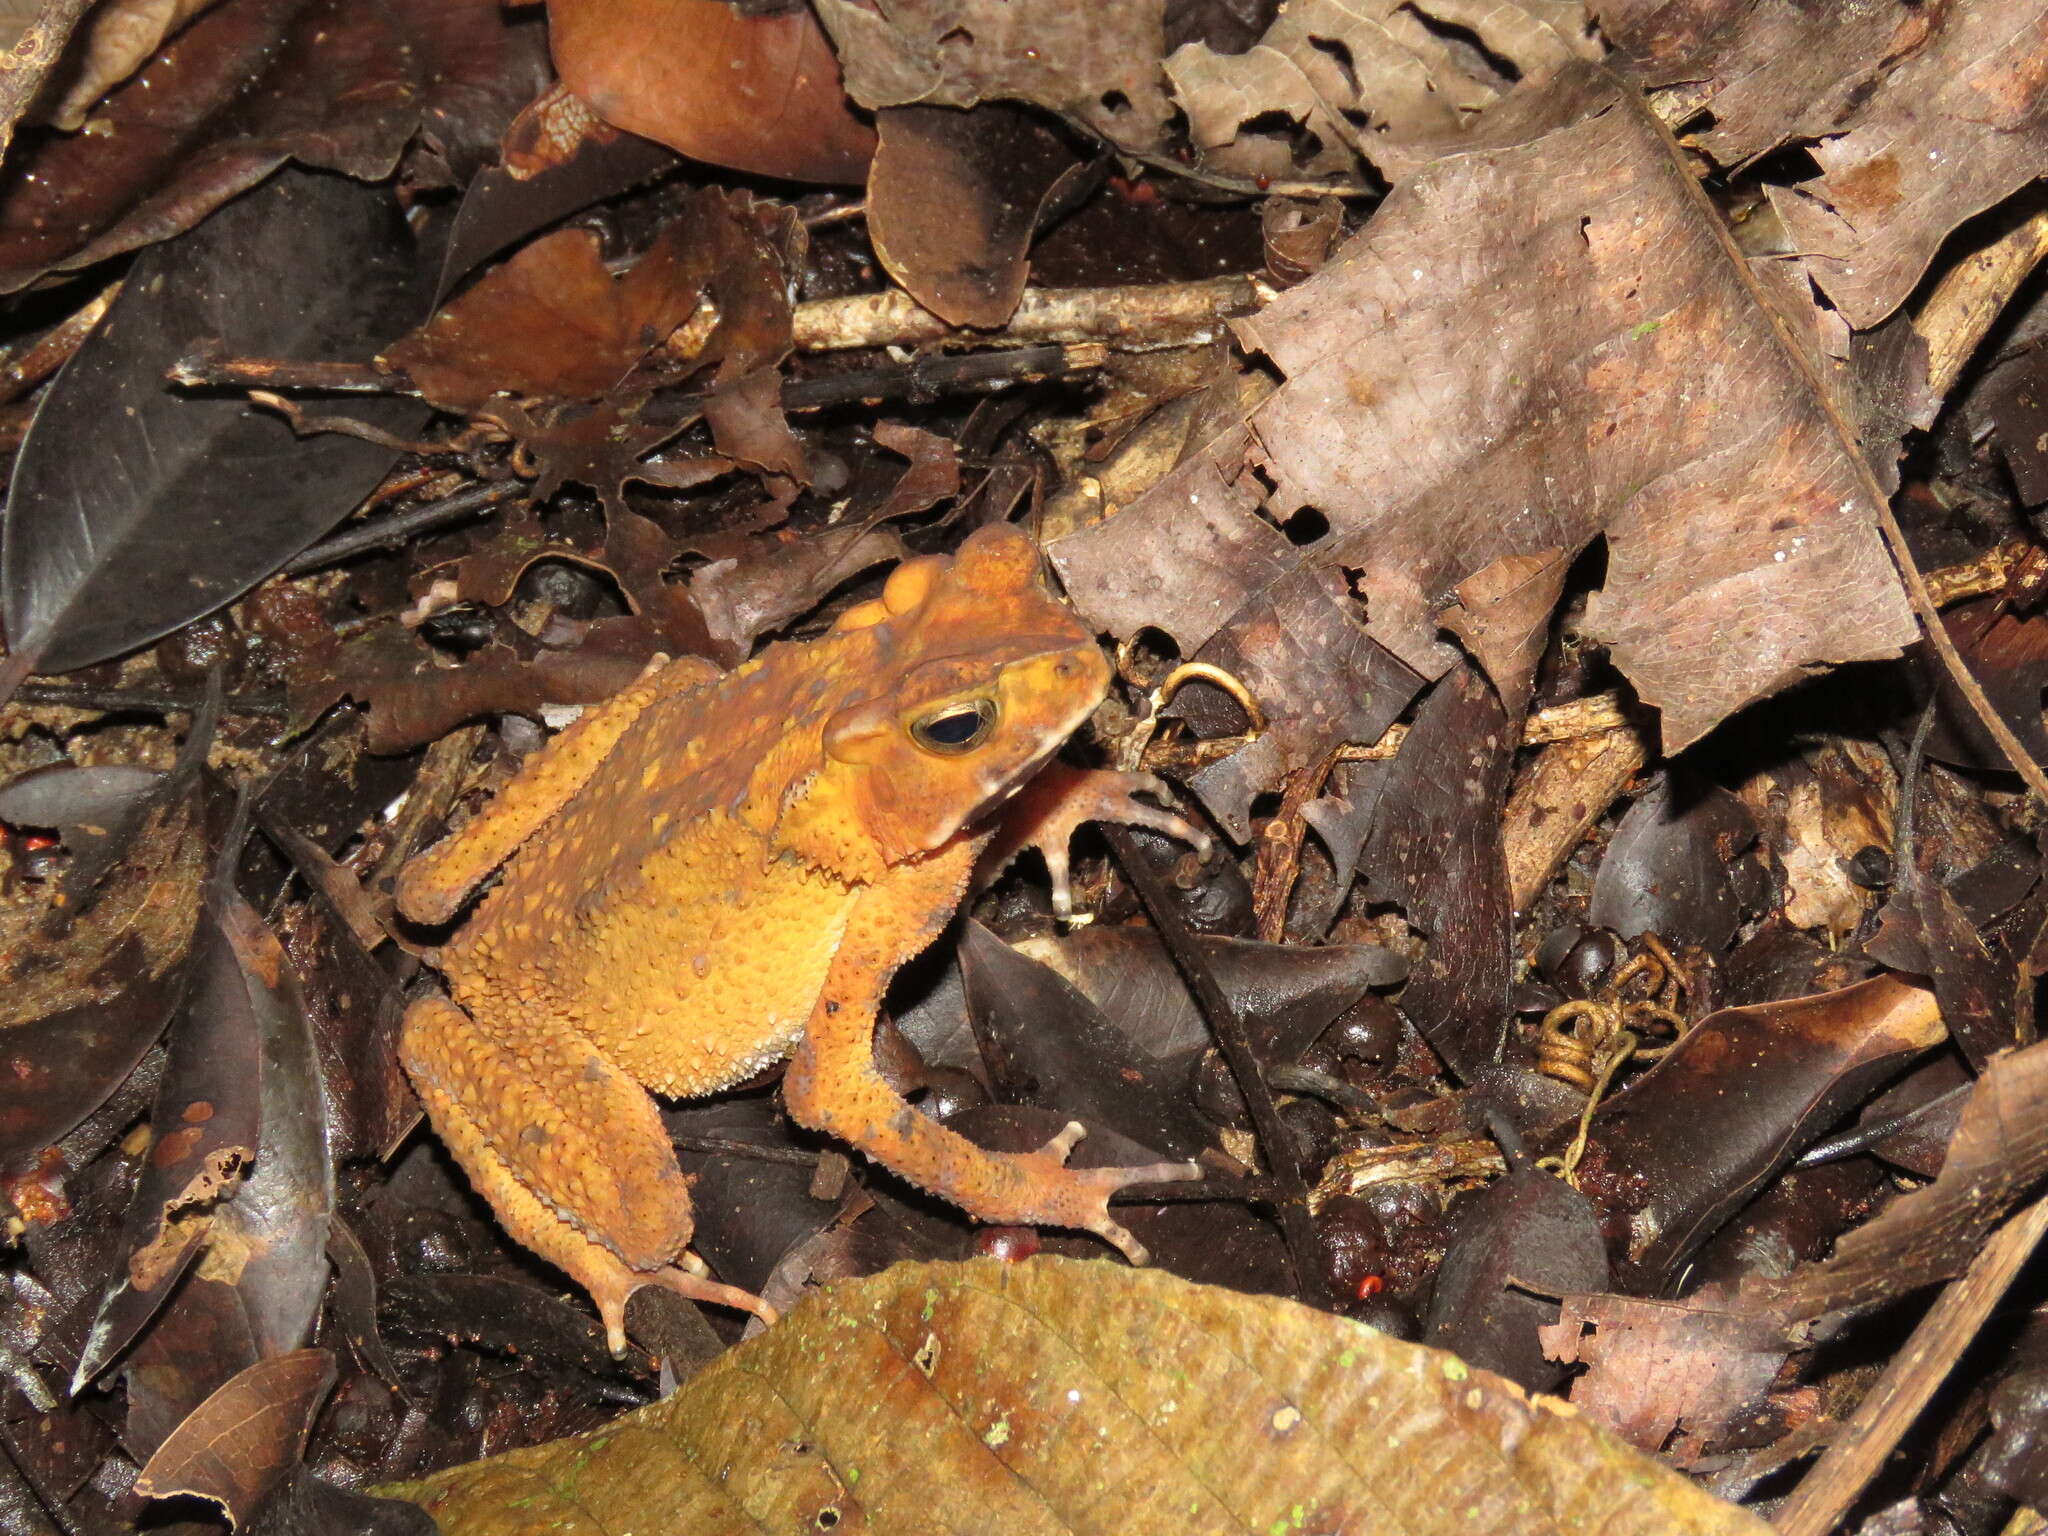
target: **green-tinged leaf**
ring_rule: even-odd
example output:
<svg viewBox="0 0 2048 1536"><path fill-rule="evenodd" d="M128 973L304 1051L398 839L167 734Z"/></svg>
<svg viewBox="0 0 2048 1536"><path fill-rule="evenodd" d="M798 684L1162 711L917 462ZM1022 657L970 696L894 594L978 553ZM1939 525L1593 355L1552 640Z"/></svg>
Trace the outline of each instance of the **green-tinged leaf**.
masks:
<svg viewBox="0 0 2048 1536"><path fill-rule="evenodd" d="M1764 1536L1767 1527L1574 1416L1460 1360L1290 1302L1190 1284L1164 1272L1044 1257L1025 1263L907 1264L829 1289L691 1380L678 1395L588 1435L475 1463L393 1491L427 1507L446 1536L615 1531L1056 1533L1350 1532L1387 1536L1574 1536Z"/></svg>

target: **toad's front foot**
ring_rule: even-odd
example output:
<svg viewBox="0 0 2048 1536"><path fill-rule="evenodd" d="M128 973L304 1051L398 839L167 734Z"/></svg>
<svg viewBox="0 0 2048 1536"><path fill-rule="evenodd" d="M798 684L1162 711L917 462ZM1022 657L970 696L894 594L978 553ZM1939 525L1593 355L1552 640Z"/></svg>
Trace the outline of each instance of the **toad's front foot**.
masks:
<svg viewBox="0 0 2048 1536"><path fill-rule="evenodd" d="M1130 1232L1108 1214L1109 1196L1131 1185L1193 1181L1202 1178L1201 1168L1192 1161L1081 1169L1066 1167L1067 1156L1087 1132L1080 1122L1072 1122L1037 1151L1007 1159L1026 1175L1028 1187L1017 1213L985 1218L1007 1224L1057 1226L1091 1231L1111 1243L1135 1266L1149 1263L1150 1253Z"/></svg>
<svg viewBox="0 0 2048 1536"><path fill-rule="evenodd" d="M990 851L984 872L990 875L1024 846L1040 849L1049 871L1054 912L1063 921L1072 916L1069 845L1080 825L1092 821L1146 828L1191 844L1206 861L1213 843L1205 832L1174 811L1138 798L1142 793L1165 799L1170 795L1166 783L1151 773L1071 768L1055 762L1042 770L1017 796Z"/></svg>

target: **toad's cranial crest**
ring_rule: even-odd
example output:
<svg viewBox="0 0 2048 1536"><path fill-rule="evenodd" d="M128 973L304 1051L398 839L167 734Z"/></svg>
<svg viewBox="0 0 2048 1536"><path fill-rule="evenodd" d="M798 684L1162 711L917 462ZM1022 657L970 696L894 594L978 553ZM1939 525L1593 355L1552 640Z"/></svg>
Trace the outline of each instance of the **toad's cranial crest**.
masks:
<svg viewBox="0 0 2048 1536"><path fill-rule="evenodd" d="M1134 797L1161 787L1149 776L1072 770L1047 762L1106 695L1110 672L1092 635L1044 588L1036 549L1019 530L999 525L970 535L954 558L911 559L818 640L778 643L728 676L692 657L671 662L583 716L535 755L471 822L406 866L397 888L400 911L420 922L447 922L494 869L504 874L437 956L448 990L418 1000L406 1016L401 1055L439 1133L513 1235L570 1274L593 1295L615 1353L624 1350L624 1302L644 1284L773 1316L756 1296L705 1278L687 1249L693 1228L689 1192L648 1091L690 1097L733 1086L786 1056L789 1110L984 1221L1090 1229L1142 1263L1145 1250L1107 1213L1109 1195L1128 1184L1196 1177L1187 1163L1068 1169L1077 1123L1032 1154L988 1153L912 1109L877 1074L871 1047L877 1007L891 974L937 936L983 868L1029 843L1043 847L1065 910L1066 839L1084 818L1143 824L1206 846L1207 839L1177 816Z"/></svg>

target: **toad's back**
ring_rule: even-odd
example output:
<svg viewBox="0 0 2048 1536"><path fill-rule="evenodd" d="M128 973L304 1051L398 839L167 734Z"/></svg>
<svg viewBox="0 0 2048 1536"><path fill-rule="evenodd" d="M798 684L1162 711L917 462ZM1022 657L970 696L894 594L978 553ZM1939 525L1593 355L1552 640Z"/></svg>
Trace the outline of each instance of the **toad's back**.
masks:
<svg viewBox="0 0 2048 1536"><path fill-rule="evenodd" d="M496 1009L539 1010L596 1042L633 1077L662 1093L699 1094L739 1081L788 1053L817 997L856 891L851 884L773 848L762 809L800 777L830 711L835 655L852 637L835 636L806 645L778 647L728 677L690 688L695 673L676 665L678 686L663 687L615 743L598 773L508 861L502 881L439 957L456 999L475 1017Z"/></svg>

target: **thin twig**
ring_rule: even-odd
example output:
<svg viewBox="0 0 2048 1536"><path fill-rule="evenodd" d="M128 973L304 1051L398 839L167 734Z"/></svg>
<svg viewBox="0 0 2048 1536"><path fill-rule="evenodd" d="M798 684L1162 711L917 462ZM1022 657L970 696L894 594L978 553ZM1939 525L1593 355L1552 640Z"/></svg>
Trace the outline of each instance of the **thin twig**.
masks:
<svg viewBox="0 0 2048 1536"><path fill-rule="evenodd" d="M1847 1421L1845 1432L1822 1456L1779 1511L1774 1523L1781 1536L1826 1536L1877 1472L1980 1328L2048 1229L2048 1199L2027 1208L1991 1237L1961 1277L1949 1285Z"/></svg>
<svg viewBox="0 0 2048 1536"><path fill-rule="evenodd" d="M398 546L419 535L477 516L505 503L524 498L528 487L517 481L495 481L469 486L448 496L393 515L356 525L307 549L283 567L287 575L298 575L325 567L360 554Z"/></svg>
<svg viewBox="0 0 2048 1536"><path fill-rule="evenodd" d="M1127 828L1105 823L1101 829L1116 859L1143 902L1164 945L1192 991L1237 1082L1276 1191L1275 1203L1294 1271L1297 1291L1309 1304L1334 1310L1318 1255L1306 1186L1299 1168L1296 1149L1251 1049L1243 1020L1215 978L1181 916L1163 879L1140 851Z"/></svg>
<svg viewBox="0 0 2048 1536"><path fill-rule="evenodd" d="M999 331L962 330L931 313L900 289L801 304L796 308L793 324L795 346L802 352L944 342L979 347L1011 346L1034 342L1104 342L1130 351L1192 345L1221 334L1225 316L1254 310L1271 296L1270 288L1253 275L1235 275L1193 282L1094 288L1026 289L1009 322Z"/></svg>
<svg viewBox="0 0 2048 1536"><path fill-rule="evenodd" d="M26 682L14 691L10 702L23 705L50 706L123 713L141 713L158 715L195 714L203 707L203 696L151 690L81 687ZM290 713L288 700L279 695L263 694L226 695L221 705L226 714L283 719Z"/></svg>
<svg viewBox="0 0 2048 1536"><path fill-rule="evenodd" d="M0 361L0 402L14 402L68 361L94 330L120 292L123 284L118 279L34 342L17 351L10 349Z"/></svg>

